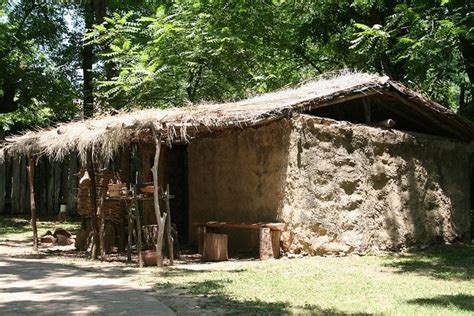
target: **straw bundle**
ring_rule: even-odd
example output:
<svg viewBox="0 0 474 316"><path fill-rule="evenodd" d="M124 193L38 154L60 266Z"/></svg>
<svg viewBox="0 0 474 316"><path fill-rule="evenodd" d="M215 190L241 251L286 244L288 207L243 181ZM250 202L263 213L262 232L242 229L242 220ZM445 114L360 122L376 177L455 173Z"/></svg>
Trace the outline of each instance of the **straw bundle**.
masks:
<svg viewBox="0 0 474 316"><path fill-rule="evenodd" d="M90 217L92 208L90 204L90 189L91 181L86 179L85 181L80 181L78 188L77 200L78 204L77 209L79 214L84 217ZM117 224L125 218L125 209L123 201L104 200L101 208L99 209L103 212L105 219L109 220ZM99 203L101 193L106 193L108 185L111 180L114 181L120 180L120 175L116 172L106 170L96 171L96 185L98 193L98 207L100 207ZM84 179L85 170L81 170L80 175L80 180Z"/></svg>

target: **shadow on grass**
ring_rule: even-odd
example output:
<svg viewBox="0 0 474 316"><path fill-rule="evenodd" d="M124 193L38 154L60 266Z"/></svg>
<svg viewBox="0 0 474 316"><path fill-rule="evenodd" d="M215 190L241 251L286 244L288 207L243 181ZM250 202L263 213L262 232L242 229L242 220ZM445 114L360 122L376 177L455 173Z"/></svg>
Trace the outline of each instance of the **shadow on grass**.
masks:
<svg viewBox="0 0 474 316"><path fill-rule="evenodd" d="M18 233L22 233L26 232L30 230L30 222L27 220L22 218L8 217L0 217L0 237L11 234Z"/></svg>
<svg viewBox="0 0 474 316"><path fill-rule="evenodd" d="M220 280L208 280L196 282L189 282L180 284L164 283L156 284L154 288L161 301L165 296L169 301L165 299L165 303L176 310L179 315L181 306L186 305L183 300L190 300L192 306L199 310L193 310L192 313L200 312L198 313L237 314L299 314L348 315L347 313L333 309L325 309L315 305L293 305L289 302L271 302L254 299L237 299L226 293L226 288L233 285L233 281L229 279L224 279ZM161 272L161 276L175 277L190 276L202 273L207 271L177 270ZM235 271L226 271L226 273L240 273L244 271L237 270ZM350 315L369 315L367 314L356 314L352 313ZM174 307L173 302L177 303Z"/></svg>
<svg viewBox="0 0 474 316"><path fill-rule="evenodd" d="M407 303L420 305L425 306L429 306L448 307L452 306L465 311L474 312L474 296L470 295L460 294L455 295L444 295L438 296L431 298L421 298L408 301Z"/></svg>
<svg viewBox="0 0 474 316"><path fill-rule="evenodd" d="M390 267L397 268L400 273L417 273L440 279L449 279L470 280L474 279L474 246L470 245L451 245L449 246L438 246L422 251L415 252L398 257L392 258L384 265Z"/></svg>

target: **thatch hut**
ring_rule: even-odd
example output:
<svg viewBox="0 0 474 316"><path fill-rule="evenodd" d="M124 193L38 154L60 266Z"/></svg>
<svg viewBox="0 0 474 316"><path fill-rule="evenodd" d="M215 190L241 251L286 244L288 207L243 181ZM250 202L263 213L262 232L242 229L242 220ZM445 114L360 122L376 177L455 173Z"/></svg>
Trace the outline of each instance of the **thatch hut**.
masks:
<svg viewBox="0 0 474 316"><path fill-rule="evenodd" d="M397 250L410 245L469 240L472 170L471 159L474 124L440 105L385 77L360 73L343 73L304 83L296 87L235 102L220 104L202 104L179 108L141 110L69 123L11 138L3 145L2 155L45 155L59 161L71 153L76 153L84 160L90 151L95 161L108 161L130 144L139 143L144 149L142 159L145 170L151 166L154 154L153 129L168 148L161 152L161 183L169 183L175 197L173 213L177 214L173 220L189 243L196 243L196 228L192 223L214 221L240 223L280 222L286 224L281 240L282 250L290 252L307 252L311 254L382 250ZM255 249L259 233L244 232L237 226L224 229L229 236L230 247Z"/></svg>

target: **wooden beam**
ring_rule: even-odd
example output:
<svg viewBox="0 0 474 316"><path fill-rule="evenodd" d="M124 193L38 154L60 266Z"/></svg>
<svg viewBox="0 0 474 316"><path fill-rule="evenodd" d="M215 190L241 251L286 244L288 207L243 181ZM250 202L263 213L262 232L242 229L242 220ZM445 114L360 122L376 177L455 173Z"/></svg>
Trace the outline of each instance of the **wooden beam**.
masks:
<svg viewBox="0 0 474 316"><path fill-rule="evenodd" d="M154 188L154 206L158 229L156 245L157 265L159 267L163 266L163 255L162 255L163 237L164 231L167 214L165 212L162 216L159 204L158 169L159 165L159 161L161 146L161 134L157 135L155 128L152 126L153 137L155 138L156 146L154 158L154 163L151 170L152 171Z"/></svg>
<svg viewBox="0 0 474 316"><path fill-rule="evenodd" d="M282 231L285 229L286 225L285 223L238 223L222 222L212 221L210 222L197 222L193 223L193 226L198 226L196 227L203 226L213 228L242 228L253 229L270 228L271 230L275 230Z"/></svg>
<svg viewBox="0 0 474 316"><path fill-rule="evenodd" d="M28 167L27 167L29 183L30 202L31 216L31 222L33 233L33 249L36 253L38 250L38 240L36 211L35 199L34 180L34 173L35 161L36 159L30 154L28 157Z"/></svg>
<svg viewBox="0 0 474 316"><path fill-rule="evenodd" d="M446 132L457 138L462 140L466 140L466 136L462 133L452 128L443 122L433 114L433 110L429 114L430 108L425 106L422 110L418 105L395 92L387 92L392 96L398 101L409 107L416 112L421 116L433 122Z"/></svg>
<svg viewBox="0 0 474 316"><path fill-rule="evenodd" d="M97 218L97 194L96 177L94 164L92 154L92 149L88 149L86 156L86 168L88 172L91 181L90 190L91 219L91 223L93 232L93 244L91 254L91 259L98 259L98 253L100 245L99 244L99 236Z"/></svg>

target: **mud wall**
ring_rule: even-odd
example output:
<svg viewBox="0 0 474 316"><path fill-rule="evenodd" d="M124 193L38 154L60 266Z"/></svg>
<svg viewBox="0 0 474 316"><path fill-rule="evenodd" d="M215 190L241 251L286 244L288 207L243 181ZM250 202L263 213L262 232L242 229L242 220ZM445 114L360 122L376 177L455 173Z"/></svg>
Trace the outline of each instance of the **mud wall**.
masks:
<svg viewBox="0 0 474 316"><path fill-rule="evenodd" d="M291 131L289 122L284 120L257 129L251 128L213 138L196 140L188 145L188 155L189 215L189 223L204 221L257 222L264 221L271 222L276 221L278 212L282 207L286 175L289 140ZM230 249L236 247L258 250L258 236L257 231L239 229L223 231L229 234ZM190 225L189 237L191 242L195 242L196 234L196 228Z"/></svg>
<svg viewBox="0 0 474 316"><path fill-rule="evenodd" d="M355 251L398 250L410 245L453 241L469 231L469 157L466 144L422 135L417 135L328 120L302 115L292 120L293 124L289 152L284 204L278 219L288 223L288 228L283 237L285 250L293 252L306 252L311 254L332 253Z"/></svg>
<svg viewBox="0 0 474 316"><path fill-rule="evenodd" d="M306 252L310 254L361 252L384 250L399 250L408 246L452 241L461 238L469 229L469 156L466 144L451 140L371 127L301 115L288 120L282 120L267 126L194 141L188 146L189 222L210 221L250 222L275 221L287 223L287 230L282 236L284 250L290 252ZM258 233L239 229L222 231L229 234L230 248L250 248L257 251ZM190 225L190 242L196 242L195 226Z"/></svg>

